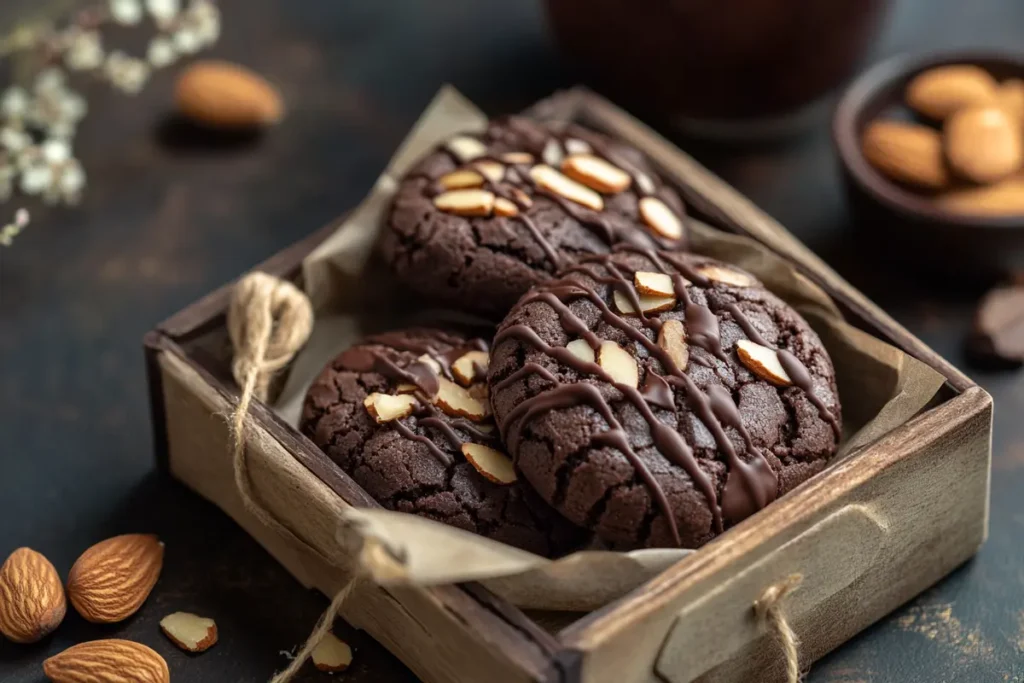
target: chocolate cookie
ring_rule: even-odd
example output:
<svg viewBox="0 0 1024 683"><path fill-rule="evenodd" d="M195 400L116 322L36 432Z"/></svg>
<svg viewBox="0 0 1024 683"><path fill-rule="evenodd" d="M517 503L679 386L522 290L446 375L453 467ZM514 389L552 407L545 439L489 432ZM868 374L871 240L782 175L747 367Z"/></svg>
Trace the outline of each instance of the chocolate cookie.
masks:
<svg viewBox="0 0 1024 683"><path fill-rule="evenodd" d="M822 469L836 449L842 429L834 368L820 340L800 316L747 273L707 258L619 245L611 256L593 257L564 270L559 279L536 288L523 297L500 326L493 345L488 381L496 420L517 467L540 495L568 518L615 545L698 547Z"/></svg>
<svg viewBox="0 0 1024 683"><path fill-rule="evenodd" d="M660 182L639 152L574 125L560 133L547 125L523 118L508 118L493 123L479 136L456 136L422 160L402 181L379 243L383 256L402 281L432 300L498 319L533 285L550 279L558 269L588 255L607 253L612 245L623 242L645 247L679 249L685 245L684 212L679 196Z"/></svg>
<svg viewBox="0 0 1024 683"><path fill-rule="evenodd" d="M304 404L301 429L345 471L387 509L422 515L547 557L565 553L583 540L583 532L563 519L527 487L516 482L516 473L500 442L489 410L485 377L488 360L486 343L439 330L412 329L377 336L340 354L313 383Z"/></svg>

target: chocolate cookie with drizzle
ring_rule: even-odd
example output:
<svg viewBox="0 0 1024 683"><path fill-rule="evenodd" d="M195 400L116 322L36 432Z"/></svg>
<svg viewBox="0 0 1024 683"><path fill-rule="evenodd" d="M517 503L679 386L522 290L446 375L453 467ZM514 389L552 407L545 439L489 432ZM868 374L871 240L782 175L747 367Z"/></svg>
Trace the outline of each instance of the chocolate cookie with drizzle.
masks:
<svg viewBox="0 0 1024 683"><path fill-rule="evenodd" d="M841 412L832 364L822 343L807 322L748 273L708 258L621 244L610 255L585 258L563 270L558 278L526 293L500 325L494 341L488 379L496 422L519 471L548 502L570 519L611 543L624 546L700 546L821 470L835 452L841 436Z"/></svg>
<svg viewBox="0 0 1024 683"><path fill-rule="evenodd" d="M418 163L400 185L381 235L380 250L400 280L432 302L499 319L531 286L550 280L558 270L590 255L608 253L615 244L624 243L645 248L682 249L686 244L685 211L679 197L660 180L639 152L575 125L562 130L534 121L515 117L494 121L483 134L455 136Z"/></svg>
<svg viewBox="0 0 1024 683"><path fill-rule="evenodd" d="M348 349L331 362L311 385L304 406L300 429L385 508L421 515L545 556L559 556L576 548L588 535L562 518L526 486L518 481L490 414L485 379L488 362L487 343L445 330L414 328L376 336Z"/></svg>

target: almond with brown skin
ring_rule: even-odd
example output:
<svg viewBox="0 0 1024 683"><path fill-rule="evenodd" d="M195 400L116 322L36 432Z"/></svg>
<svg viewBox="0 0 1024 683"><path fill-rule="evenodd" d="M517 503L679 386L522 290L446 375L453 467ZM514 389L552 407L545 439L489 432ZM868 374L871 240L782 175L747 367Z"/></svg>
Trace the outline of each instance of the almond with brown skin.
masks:
<svg viewBox="0 0 1024 683"><path fill-rule="evenodd" d="M1003 108L997 106L966 107L948 117L944 127L944 147L949 166L960 176L967 180L981 184L993 183L1017 171L1024 161L1024 147L1020 122L1009 115Z"/></svg>
<svg viewBox="0 0 1024 683"><path fill-rule="evenodd" d="M224 129L248 129L264 127L279 122L283 116L284 108L282 100L275 88L259 75L245 67L221 61L201 61L192 65L179 77L176 88L176 100L179 111L184 115L205 126Z"/></svg>
<svg viewBox="0 0 1024 683"><path fill-rule="evenodd" d="M936 198L937 205L944 210L957 214L990 217L1024 215L1024 176L1018 174L992 185L969 188L946 193Z"/></svg>
<svg viewBox="0 0 1024 683"><path fill-rule="evenodd" d="M59 576L52 564L41 554L29 548L20 548L11 554L0 569L0 632L11 641L18 643L35 643L54 631L64 618L66 611L66 600L63 586Z"/></svg>
<svg viewBox="0 0 1024 683"><path fill-rule="evenodd" d="M54 683L170 683L170 675L166 661L155 651L144 645L130 641L115 639L106 639L87 642L76 645L46 660L43 664L44 673Z"/></svg>
<svg viewBox="0 0 1024 683"><path fill-rule="evenodd" d="M935 121L944 121L948 116L965 107L993 104L996 100L997 84L993 77L982 68L972 65L950 65L930 69L919 74L910 81L905 92L905 98L908 106L920 114Z"/></svg>
<svg viewBox="0 0 1024 683"><path fill-rule="evenodd" d="M112 538L92 546L76 561L69 573L67 585L68 598L82 617L93 623L114 623L124 620L136 612L146 600L158 579L162 566L164 547L155 535L129 534Z"/></svg>
<svg viewBox="0 0 1024 683"><path fill-rule="evenodd" d="M1014 120L1020 124L1024 124L1024 80L1020 79L1010 79L1000 84L997 94L997 101L999 106Z"/></svg>
<svg viewBox="0 0 1024 683"><path fill-rule="evenodd" d="M862 152L866 160L881 173L892 180L925 189L938 190L948 187L951 183L950 175L945 165L941 137L937 131L922 125L895 121L880 120L870 123L862 136Z"/></svg>

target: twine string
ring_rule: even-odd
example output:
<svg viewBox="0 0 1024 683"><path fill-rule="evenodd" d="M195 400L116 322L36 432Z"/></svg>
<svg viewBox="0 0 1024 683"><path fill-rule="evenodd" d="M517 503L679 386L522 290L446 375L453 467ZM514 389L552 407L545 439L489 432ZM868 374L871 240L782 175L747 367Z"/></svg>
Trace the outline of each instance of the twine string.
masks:
<svg viewBox="0 0 1024 683"><path fill-rule="evenodd" d="M799 657L799 639L786 617L783 603L786 596L798 588L803 579L802 574L793 574L768 587L754 603L754 613L758 621L771 631L782 647L786 665L787 683L800 683Z"/></svg>
<svg viewBox="0 0 1024 683"><path fill-rule="evenodd" d="M266 401L273 376L288 365L310 336L314 319L311 304L307 296L291 283L261 272L253 272L240 279L233 290L227 316L228 333L234 350L232 373L241 390L241 395L230 419L234 479L245 508L261 522L295 544L312 551L334 567L338 565L292 531L261 503L257 500L247 468L245 428L250 406L254 398ZM342 586L289 666L273 677L271 683L286 683L292 679L332 627L335 617L351 593L358 577L354 576Z"/></svg>

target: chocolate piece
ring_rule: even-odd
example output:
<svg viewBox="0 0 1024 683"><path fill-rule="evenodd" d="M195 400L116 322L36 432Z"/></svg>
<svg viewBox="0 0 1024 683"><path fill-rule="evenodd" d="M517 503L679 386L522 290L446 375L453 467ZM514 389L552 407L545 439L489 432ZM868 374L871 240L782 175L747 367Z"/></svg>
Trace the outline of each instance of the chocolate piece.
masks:
<svg viewBox="0 0 1024 683"><path fill-rule="evenodd" d="M697 547L759 509L822 468L837 447L842 430L833 366L819 339L801 317L747 274L734 281L711 280L700 271L718 262L706 258L620 245L610 256L592 257L565 269L558 280L535 288L523 297L500 326L494 342L489 374L492 403L501 432L518 468L544 498L572 520L616 545ZM614 307L615 292L640 310L634 275L637 271L663 273L672 279L676 306L656 314L624 315ZM580 339L596 351L611 341L632 355L640 369L640 386L622 382L584 354L564 348ZM751 372L737 358L735 347L744 338L773 350L793 383L778 387ZM688 350L685 369L658 341L661 328L669 321L681 321Z"/></svg>
<svg viewBox="0 0 1024 683"><path fill-rule="evenodd" d="M452 382L452 364L470 352L488 350L485 342L449 332L427 329L412 329L375 336L339 355L314 381L306 397L300 429L385 508L425 516L545 556L558 556L576 548L587 535L559 516L528 487L516 481L506 485L507 475L486 477L466 458L466 444L483 446L476 452L493 462L505 452L492 419L475 421L450 413L443 400L445 391L459 392L459 401L479 400L487 404L482 373L466 388ZM417 400L411 414L380 423L363 403L370 394L406 395L411 391Z"/></svg>
<svg viewBox="0 0 1024 683"><path fill-rule="evenodd" d="M994 289L983 298L975 314L974 327L969 343L970 352L979 360L1014 366L1024 363L1024 284L1015 284Z"/></svg>
<svg viewBox="0 0 1024 683"><path fill-rule="evenodd" d="M440 147L415 166L401 184L381 237L380 250L399 278L417 292L434 301L495 318L502 316L534 284L550 280L558 269L588 255L607 253L613 244L626 243L649 248L681 249L685 244L685 229L668 235L645 223L639 200L657 200L668 219L685 227L685 213L679 197L659 180L639 152L572 125L564 132L524 118L510 118L493 122L478 140L486 152L469 157L453 152L450 145Z"/></svg>

